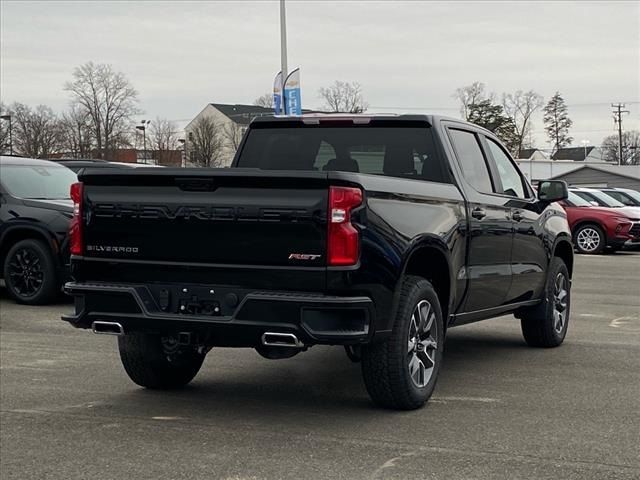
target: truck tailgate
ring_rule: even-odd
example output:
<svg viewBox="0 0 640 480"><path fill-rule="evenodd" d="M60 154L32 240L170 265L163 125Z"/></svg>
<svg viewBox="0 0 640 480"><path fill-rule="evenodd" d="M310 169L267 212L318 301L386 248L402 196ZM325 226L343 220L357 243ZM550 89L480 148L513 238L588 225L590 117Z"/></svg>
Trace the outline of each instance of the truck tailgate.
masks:
<svg viewBox="0 0 640 480"><path fill-rule="evenodd" d="M325 172L269 172L250 169L156 169L140 169L135 171L107 172L87 170L79 176L84 185L84 258L136 261L143 263L177 263L231 267L271 266L308 267L325 267L326 261L328 182Z"/></svg>

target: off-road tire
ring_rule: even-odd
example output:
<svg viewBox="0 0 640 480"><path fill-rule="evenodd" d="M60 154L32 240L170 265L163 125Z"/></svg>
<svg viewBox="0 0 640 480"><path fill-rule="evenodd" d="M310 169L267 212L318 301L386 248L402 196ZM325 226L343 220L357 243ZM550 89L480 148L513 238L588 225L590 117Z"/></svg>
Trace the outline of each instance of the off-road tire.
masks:
<svg viewBox="0 0 640 480"><path fill-rule="evenodd" d="M567 267L562 259L558 257L553 257L549 267L548 276L544 291L544 297L541 303L534 307L524 310L519 314L523 336L528 346L548 348L556 347L562 344L566 335L570 316L571 296L571 284ZM561 330L556 328L556 320L554 313L557 301L555 289L558 275L564 276L566 288L566 307L564 311L564 318Z"/></svg>
<svg viewBox="0 0 640 480"><path fill-rule="evenodd" d="M197 352L195 348L182 346L171 354L167 354L160 335L135 333L118 337L118 343L121 361L127 374L134 383L150 389L175 389L187 385L196 375L200 369L206 354Z"/></svg>
<svg viewBox="0 0 640 480"><path fill-rule="evenodd" d="M9 249L4 264L3 278L4 278L8 294L18 303L30 305L43 305L52 302L60 292L60 282L55 263L51 250L43 241L35 239L26 239L18 242ZM22 252L27 251L32 256L38 260L39 275L42 274L42 282L33 294L20 293L20 279L15 279L12 275L12 262L17 252Z"/></svg>
<svg viewBox="0 0 640 480"><path fill-rule="evenodd" d="M404 410L411 410L421 407L432 395L442 361L444 342L444 326L439 299L431 283L421 277L407 276L402 283L398 307L390 337L384 341L362 347L362 374L367 391L375 404L385 408ZM413 383L409 370L407 347L410 340L409 335L410 324L414 310L423 299L429 302L435 314L436 348L434 356L434 364L431 376L425 386L419 387Z"/></svg>

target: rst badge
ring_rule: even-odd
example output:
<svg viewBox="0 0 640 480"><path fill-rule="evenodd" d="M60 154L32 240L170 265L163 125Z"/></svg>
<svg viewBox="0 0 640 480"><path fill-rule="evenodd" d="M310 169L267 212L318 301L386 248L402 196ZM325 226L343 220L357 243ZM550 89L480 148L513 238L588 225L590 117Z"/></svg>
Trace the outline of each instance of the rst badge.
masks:
<svg viewBox="0 0 640 480"><path fill-rule="evenodd" d="M290 260L295 260L312 261L321 258L321 255L317 254L309 254L295 253L291 253L288 258Z"/></svg>

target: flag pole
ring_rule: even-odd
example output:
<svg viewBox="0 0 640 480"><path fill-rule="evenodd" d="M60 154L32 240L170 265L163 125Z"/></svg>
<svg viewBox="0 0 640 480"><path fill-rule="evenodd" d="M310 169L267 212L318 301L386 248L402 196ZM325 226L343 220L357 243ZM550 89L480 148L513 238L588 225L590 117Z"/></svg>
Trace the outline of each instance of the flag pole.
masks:
<svg viewBox="0 0 640 480"><path fill-rule="evenodd" d="M286 21L285 4L285 0L280 0L280 19L281 53L281 70L282 72L283 84L288 74L287 59L287 51L286 28Z"/></svg>

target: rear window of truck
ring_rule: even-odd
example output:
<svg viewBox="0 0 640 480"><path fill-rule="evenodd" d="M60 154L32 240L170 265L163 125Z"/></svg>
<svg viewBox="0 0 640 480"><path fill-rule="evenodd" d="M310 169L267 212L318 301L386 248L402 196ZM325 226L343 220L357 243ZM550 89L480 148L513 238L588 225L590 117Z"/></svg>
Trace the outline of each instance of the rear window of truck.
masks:
<svg viewBox="0 0 640 480"><path fill-rule="evenodd" d="M343 171L418 179L443 183L451 183L448 171L436 150L432 130L427 127L394 127L354 126L350 125L343 127L309 126L261 128L250 129L246 142L238 158L235 166L241 168L257 168L265 170Z"/></svg>

